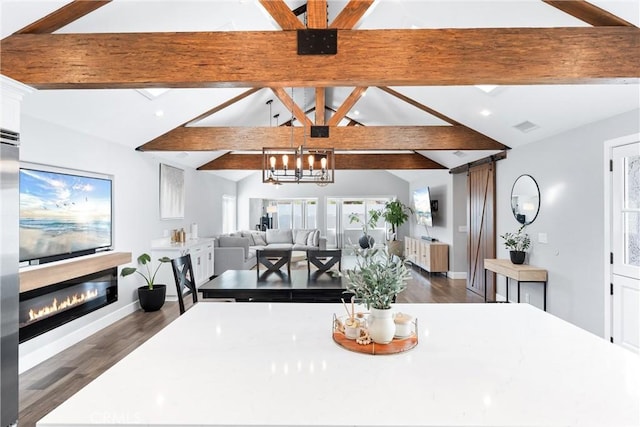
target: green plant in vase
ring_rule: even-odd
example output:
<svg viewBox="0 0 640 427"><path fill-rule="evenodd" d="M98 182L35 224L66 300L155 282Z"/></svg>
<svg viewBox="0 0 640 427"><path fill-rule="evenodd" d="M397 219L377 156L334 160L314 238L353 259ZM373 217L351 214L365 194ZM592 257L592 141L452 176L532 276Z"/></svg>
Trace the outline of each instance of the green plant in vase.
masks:
<svg viewBox="0 0 640 427"><path fill-rule="evenodd" d="M500 236L504 241L505 248L509 250L511 261L515 264L523 264L525 260L526 252L529 249L531 242L530 236L524 232L526 225L522 225L515 233L508 232Z"/></svg>

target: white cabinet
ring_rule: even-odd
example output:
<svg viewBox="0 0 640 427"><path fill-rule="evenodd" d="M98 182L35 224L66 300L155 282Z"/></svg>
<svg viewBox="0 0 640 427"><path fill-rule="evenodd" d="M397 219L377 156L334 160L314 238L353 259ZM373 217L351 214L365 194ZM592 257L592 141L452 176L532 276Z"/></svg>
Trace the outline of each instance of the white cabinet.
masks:
<svg viewBox="0 0 640 427"><path fill-rule="evenodd" d="M200 238L202 239L195 239L179 244L167 242L164 238L152 242L152 260L154 269L158 262L158 259L166 256L173 259L190 253L196 285L199 286L207 282L213 274L214 258L214 239ZM160 267L155 280L157 284L167 284L167 300L173 300L177 299L177 291L171 265L169 264Z"/></svg>

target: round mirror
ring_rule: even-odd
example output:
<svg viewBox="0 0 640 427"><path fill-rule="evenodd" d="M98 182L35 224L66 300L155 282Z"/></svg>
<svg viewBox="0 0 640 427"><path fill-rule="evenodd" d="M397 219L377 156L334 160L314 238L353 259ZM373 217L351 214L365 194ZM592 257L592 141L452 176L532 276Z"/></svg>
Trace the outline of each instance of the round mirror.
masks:
<svg viewBox="0 0 640 427"><path fill-rule="evenodd" d="M540 194L538 185L534 178L529 175L521 175L514 183L511 194L511 205L514 216L517 221L524 225L532 224L538 215L540 204Z"/></svg>

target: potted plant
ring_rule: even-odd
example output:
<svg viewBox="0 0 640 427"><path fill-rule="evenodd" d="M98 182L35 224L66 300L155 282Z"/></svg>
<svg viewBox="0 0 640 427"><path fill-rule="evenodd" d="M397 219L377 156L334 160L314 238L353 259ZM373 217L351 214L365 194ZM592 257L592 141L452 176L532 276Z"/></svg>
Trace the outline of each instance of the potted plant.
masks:
<svg viewBox="0 0 640 427"><path fill-rule="evenodd" d="M159 262L152 275L150 266L151 258L147 253L142 253L137 259L137 263L146 267L146 272L133 267L126 267L122 269L121 276L125 277L134 273L137 273L145 279L146 285L138 288L138 295L141 308L145 311L149 312L159 310L163 305L165 301L166 291L166 284L155 284L155 277L160 267L165 263L171 262L171 258L165 257L158 259Z"/></svg>
<svg viewBox="0 0 640 427"><path fill-rule="evenodd" d="M391 341L395 333L395 325L391 311L391 306L398 294L406 288L407 280L411 278L410 270L402 259L383 249L362 249L354 248L356 255L356 267L345 271L346 279L346 292L354 294L357 300L366 306L370 311L368 322L369 335L374 342L380 344L385 344Z"/></svg>
<svg viewBox="0 0 640 427"><path fill-rule="evenodd" d="M359 240L359 244L362 249L372 248L375 242L374 238L368 234L368 229L374 229L378 221L382 214L381 211L371 209L368 214L368 221L362 223L363 236ZM349 219L350 223L360 223L361 221L359 216L355 213L349 214Z"/></svg>
<svg viewBox="0 0 640 427"><path fill-rule="evenodd" d="M382 212L382 216L386 222L391 225L391 233L390 240L388 244L389 248L389 252L398 256L402 256L403 248L402 242L397 240L397 229L409 219L409 213L413 214L413 209L407 206L400 201L396 199L385 203L385 206Z"/></svg>
<svg viewBox="0 0 640 427"><path fill-rule="evenodd" d="M517 231L516 233L512 233L508 232L500 236L500 237L504 239L504 244L506 249L510 250L510 254L511 262L515 264L523 264L525 260L526 251L530 246L531 241L528 234L523 232L526 225L522 225Z"/></svg>

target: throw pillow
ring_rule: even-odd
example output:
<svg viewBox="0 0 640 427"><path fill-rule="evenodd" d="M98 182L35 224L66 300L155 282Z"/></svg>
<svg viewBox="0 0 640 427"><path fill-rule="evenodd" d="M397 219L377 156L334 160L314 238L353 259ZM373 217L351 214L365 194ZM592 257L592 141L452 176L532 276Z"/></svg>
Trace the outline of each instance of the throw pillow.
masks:
<svg viewBox="0 0 640 427"><path fill-rule="evenodd" d="M313 246L319 246L319 240L320 232L317 228L317 230L315 230L313 240Z"/></svg>
<svg viewBox="0 0 640 427"><path fill-rule="evenodd" d="M303 245L307 245L308 237L310 233L310 232L306 230L298 230L295 237L294 243L296 244Z"/></svg>
<svg viewBox="0 0 640 427"><path fill-rule="evenodd" d="M259 246L266 246L267 244L264 237L260 232L255 232L257 233L252 233L253 241L254 241L254 245Z"/></svg>
<svg viewBox="0 0 640 427"><path fill-rule="evenodd" d="M316 230L312 230L308 233L307 237L306 246L314 246L314 235Z"/></svg>

